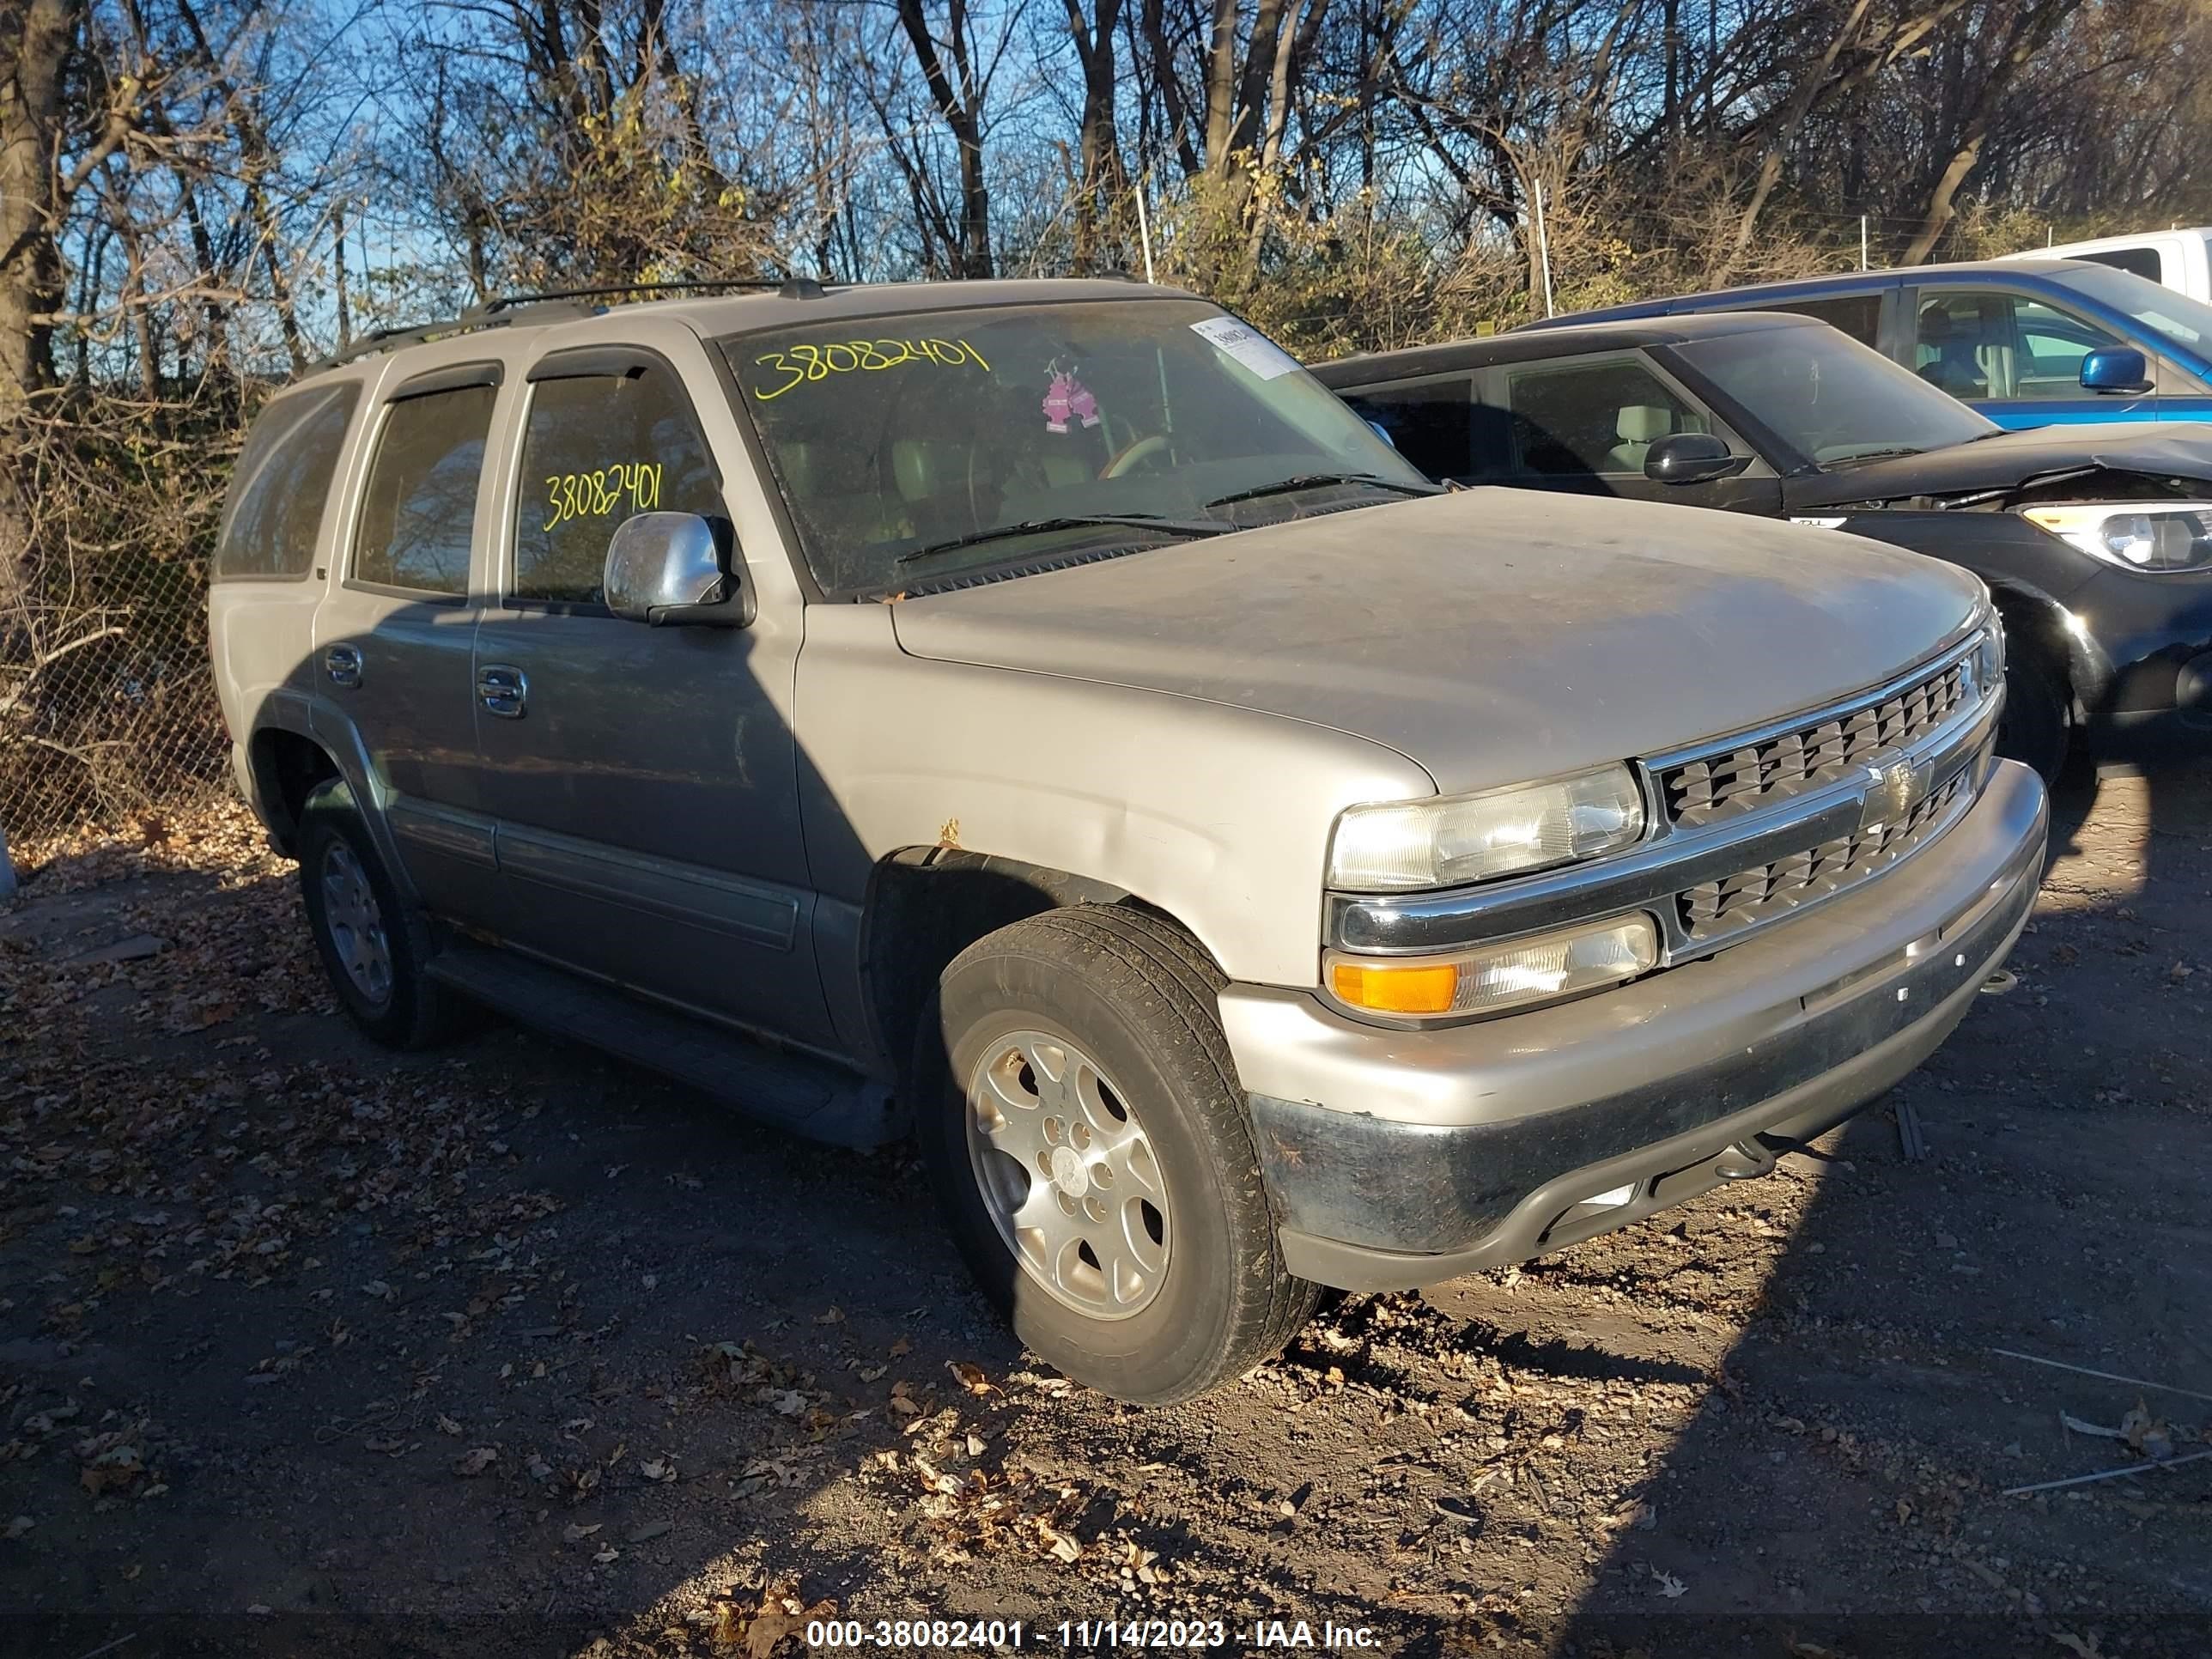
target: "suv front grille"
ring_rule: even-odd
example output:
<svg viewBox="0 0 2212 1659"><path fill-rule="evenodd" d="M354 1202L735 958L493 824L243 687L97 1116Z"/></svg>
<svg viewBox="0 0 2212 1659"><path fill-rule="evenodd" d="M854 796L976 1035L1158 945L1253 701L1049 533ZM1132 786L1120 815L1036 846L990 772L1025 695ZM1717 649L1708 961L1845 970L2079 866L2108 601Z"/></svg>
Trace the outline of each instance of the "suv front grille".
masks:
<svg viewBox="0 0 2212 1659"><path fill-rule="evenodd" d="M1677 898L1683 930L1693 942L1706 944L1787 912L1811 898L1823 896L1869 878L1946 825L1970 793L1969 782L1979 766L1978 759L1961 768L1894 824L1877 824L1792 855L1684 890Z"/></svg>
<svg viewBox="0 0 2212 1659"><path fill-rule="evenodd" d="M1854 766L1886 750L1908 744L1940 724L1966 699L1968 671L1962 661L1954 663L1902 692L1751 744L1720 750L1663 769L1658 775L1660 796L1671 824L1699 828L1766 806L1843 776Z"/></svg>

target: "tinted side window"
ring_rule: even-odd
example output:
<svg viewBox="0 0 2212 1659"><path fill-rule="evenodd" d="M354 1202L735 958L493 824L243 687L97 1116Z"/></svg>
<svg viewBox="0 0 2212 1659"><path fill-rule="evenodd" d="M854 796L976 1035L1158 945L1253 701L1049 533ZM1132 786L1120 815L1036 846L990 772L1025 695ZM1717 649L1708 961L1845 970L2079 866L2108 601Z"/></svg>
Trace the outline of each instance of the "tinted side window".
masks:
<svg viewBox="0 0 2212 1659"><path fill-rule="evenodd" d="M1711 430L1704 414L1686 404L1638 360L1619 359L1588 364L1515 369L1506 378L1515 463L1521 471L1545 477L1584 473L1640 473L1647 451L1657 439L1674 434Z"/></svg>
<svg viewBox="0 0 2212 1659"><path fill-rule="evenodd" d="M319 526L348 425L359 398L359 386L349 385L281 400L265 411L251 431L234 472L212 571L214 579L305 576L311 567Z"/></svg>
<svg viewBox="0 0 2212 1659"><path fill-rule="evenodd" d="M1878 341L1882 296L1879 293L1841 296L1759 306L1759 309L1787 313L1812 318L1833 326L1864 344L1875 347Z"/></svg>
<svg viewBox="0 0 2212 1659"><path fill-rule="evenodd" d="M1346 400L1358 414L1384 431L1400 453L1431 479L1467 477L1473 467L1472 375L1463 375L1408 385L1376 386L1346 394Z"/></svg>
<svg viewBox="0 0 2212 1659"><path fill-rule="evenodd" d="M467 590L474 510L496 388L483 385L430 393L396 402L389 410L371 468L356 532L351 574L358 580L439 595L464 595Z"/></svg>
<svg viewBox="0 0 2212 1659"><path fill-rule="evenodd" d="M2161 259L2156 248L2130 248L2075 254L2069 257L2102 264L2142 276L2154 282L2162 282Z"/></svg>
<svg viewBox="0 0 2212 1659"><path fill-rule="evenodd" d="M656 365L629 373L542 380L532 386L523 445L511 596L531 600L599 603L608 542L617 527L635 513L659 510L726 517L711 459L674 373Z"/></svg>

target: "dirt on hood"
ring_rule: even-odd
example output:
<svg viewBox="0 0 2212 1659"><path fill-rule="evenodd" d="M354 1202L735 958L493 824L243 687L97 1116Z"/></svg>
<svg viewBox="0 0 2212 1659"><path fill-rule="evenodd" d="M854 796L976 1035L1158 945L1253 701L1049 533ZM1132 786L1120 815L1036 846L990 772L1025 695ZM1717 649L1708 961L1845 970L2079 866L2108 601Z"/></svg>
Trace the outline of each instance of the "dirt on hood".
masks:
<svg viewBox="0 0 2212 1659"><path fill-rule="evenodd" d="M893 608L901 647L919 656L1146 688L1331 726L1389 746L1426 768L1445 791L1504 785L1677 747L1848 696L1911 665L1956 635L1984 600L1980 583L1966 572L1869 541L1729 514L1501 489L1477 489L1317 517L907 600Z"/></svg>

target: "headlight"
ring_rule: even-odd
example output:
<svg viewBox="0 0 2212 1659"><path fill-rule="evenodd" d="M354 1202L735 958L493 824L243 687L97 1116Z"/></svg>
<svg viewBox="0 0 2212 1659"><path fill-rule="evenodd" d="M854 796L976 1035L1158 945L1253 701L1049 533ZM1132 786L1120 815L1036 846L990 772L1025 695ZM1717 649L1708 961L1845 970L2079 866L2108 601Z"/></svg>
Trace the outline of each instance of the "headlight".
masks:
<svg viewBox="0 0 2212 1659"><path fill-rule="evenodd" d="M1442 1017L1485 1014L1555 1000L1623 981L1652 969L1659 959L1657 929L1650 916L1641 914L1440 956L1413 958L1372 958L1329 952L1326 980L1335 1000L1351 1008L1401 1017Z"/></svg>
<svg viewBox="0 0 2212 1659"><path fill-rule="evenodd" d="M1978 693L1984 697L1990 695L2002 684L2004 667L2004 638L2002 623L1992 614L1991 620L1978 641L1973 657L1973 675Z"/></svg>
<svg viewBox="0 0 2212 1659"><path fill-rule="evenodd" d="M1595 856L1636 842L1644 832L1645 819L1642 794L1627 767L1614 765L1551 782L1419 801L1353 807L1340 815L1330 843L1327 884L1338 891L1380 892L1437 889L1550 867Z"/></svg>
<svg viewBox="0 0 2212 1659"><path fill-rule="evenodd" d="M2092 556L2124 568L2153 573L2212 569L2212 502L2150 502L2039 506L2021 509L2023 517Z"/></svg>

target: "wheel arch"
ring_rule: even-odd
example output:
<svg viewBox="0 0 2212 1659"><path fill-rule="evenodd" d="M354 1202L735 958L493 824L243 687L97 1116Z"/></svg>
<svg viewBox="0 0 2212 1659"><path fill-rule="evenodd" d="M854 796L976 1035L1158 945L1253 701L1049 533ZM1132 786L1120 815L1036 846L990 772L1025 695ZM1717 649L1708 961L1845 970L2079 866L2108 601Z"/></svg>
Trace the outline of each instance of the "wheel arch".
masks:
<svg viewBox="0 0 2212 1659"><path fill-rule="evenodd" d="M308 797L321 783L344 779L336 758L315 738L283 726L268 726L254 732L248 744L248 760L260 815L276 848L286 856L295 856L301 811Z"/></svg>
<svg viewBox="0 0 2212 1659"><path fill-rule="evenodd" d="M923 1009L945 966L975 940L1020 920L1050 910L1085 904L1127 907L1157 915L1197 938L1182 919L1115 884L1090 876L970 849L916 846L902 848L878 860L872 872L861 922L860 966L873 1030L885 1060L902 1076L914 1048Z"/></svg>
<svg viewBox="0 0 2212 1659"><path fill-rule="evenodd" d="M1984 574L1992 602L2005 623L2008 655L2023 642L2038 651L2062 678L2061 690L2069 700L2076 720L2097 707L2111 681L2112 669L2092 641L2076 625L2070 612L2045 590L2014 578Z"/></svg>

